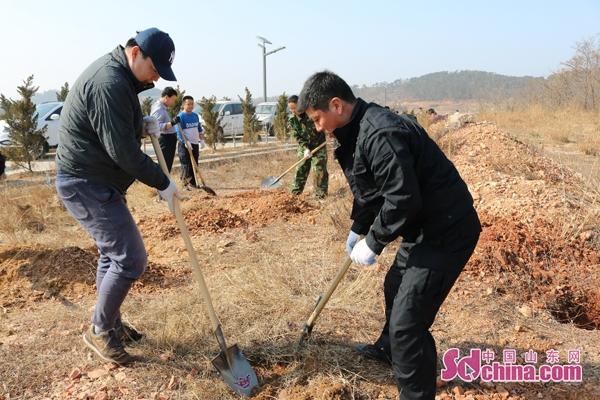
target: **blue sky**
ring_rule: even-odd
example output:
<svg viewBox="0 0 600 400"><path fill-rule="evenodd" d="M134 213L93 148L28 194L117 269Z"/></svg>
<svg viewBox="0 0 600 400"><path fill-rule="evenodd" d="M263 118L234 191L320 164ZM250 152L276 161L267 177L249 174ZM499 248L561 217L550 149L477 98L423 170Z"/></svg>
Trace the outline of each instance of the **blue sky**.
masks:
<svg viewBox="0 0 600 400"><path fill-rule="evenodd" d="M284 50L267 57L268 96L297 93L305 79L313 72L327 68L341 75L348 83L361 85L412 77L443 70L481 70L511 75L546 76L560 68L560 63L572 57L575 42L600 35L600 2L591 0L547 1L410 1L249 1L122 1L106 0L93 2L58 0L52 2L3 0L0 29L2 62L0 92L11 97L16 97L15 88L31 73L41 91L58 88L65 82L73 83L82 70L94 60L124 42L138 30L155 26L169 33L175 41L176 55L173 67L181 87L196 97L214 95L218 97L242 95L246 85L256 98L262 97L262 57L256 36L264 36L274 44L269 48L287 46ZM168 84L161 80L156 85L161 88Z"/></svg>

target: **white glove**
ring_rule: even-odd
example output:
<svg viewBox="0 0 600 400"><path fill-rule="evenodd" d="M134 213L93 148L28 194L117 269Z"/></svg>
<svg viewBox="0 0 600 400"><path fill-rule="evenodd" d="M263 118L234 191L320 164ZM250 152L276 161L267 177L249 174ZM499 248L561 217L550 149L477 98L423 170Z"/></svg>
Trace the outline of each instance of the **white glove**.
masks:
<svg viewBox="0 0 600 400"><path fill-rule="evenodd" d="M163 190L159 190L158 192L161 199L167 201L168 207L171 212L174 213L174 199L175 197L179 198L179 195L176 184L169 178L169 184L167 188Z"/></svg>
<svg viewBox="0 0 600 400"><path fill-rule="evenodd" d="M155 117L151 116L146 116L144 117L143 118L143 129L145 136L153 136L157 138L160 136L160 130L157 119Z"/></svg>
<svg viewBox="0 0 600 400"><path fill-rule="evenodd" d="M311 157L311 151L309 149L305 149L304 154L304 159L307 159Z"/></svg>
<svg viewBox="0 0 600 400"><path fill-rule="evenodd" d="M367 244L365 239L362 239L355 245L350 255L350 257L355 264L360 265L371 265L375 263L375 259L377 255L369 248Z"/></svg>
<svg viewBox="0 0 600 400"><path fill-rule="evenodd" d="M346 253L347 253L349 257L355 245L359 239L360 235L351 230L346 241Z"/></svg>

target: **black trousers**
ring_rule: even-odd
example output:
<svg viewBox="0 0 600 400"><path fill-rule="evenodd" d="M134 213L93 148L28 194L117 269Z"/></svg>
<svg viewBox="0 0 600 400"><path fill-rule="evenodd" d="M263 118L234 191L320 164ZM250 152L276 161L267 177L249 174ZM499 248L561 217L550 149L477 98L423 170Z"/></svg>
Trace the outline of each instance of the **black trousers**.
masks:
<svg viewBox="0 0 600 400"><path fill-rule="evenodd" d="M194 187L197 186L193 170L192 162L189 156L189 153L184 143L178 141L177 148L181 166L181 170L180 177L184 185L190 185ZM197 164L199 157L199 144L190 144L192 148L192 153L194 158Z"/></svg>
<svg viewBox="0 0 600 400"><path fill-rule="evenodd" d="M175 155L176 149L177 139L176 134L161 134L158 140L159 140L160 147L164 156L167 167L169 172L171 171Z"/></svg>
<svg viewBox="0 0 600 400"><path fill-rule="evenodd" d="M397 253L395 259L384 280L384 292L386 307L386 322L376 345L391 355L393 371L396 379L401 400L434 399L436 390L437 352L434 338L429 331L440 308L475 248L481 230L481 226L475 210L458 223L440 239L431 241L425 238L421 243L403 243Z"/></svg>

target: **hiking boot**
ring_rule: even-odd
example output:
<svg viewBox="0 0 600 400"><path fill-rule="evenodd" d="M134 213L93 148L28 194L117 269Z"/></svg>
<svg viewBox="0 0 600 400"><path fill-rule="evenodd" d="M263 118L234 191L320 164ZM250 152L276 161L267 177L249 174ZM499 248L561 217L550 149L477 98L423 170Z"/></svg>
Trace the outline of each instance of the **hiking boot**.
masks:
<svg viewBox="0 0 600 400"><path fill-rule="evenodd" d="M125 351L121 342L115 333L114 329L96 334L94 331L94 327L92 324L89 329L83 334L83 339L86 345L96 353L99 357L108 362L124 365L133 360L132 357Z"/></svg>
<svg viewBox="0 0 600 400"><path fill-rule="evenodd" d="M143 334L139 332L131 326L122 322L114 327L116 337L124 344L134 343L139 341L143 338Z"/></svg>
<svg viewBox="0 0 600 400"><path fill-rule="evenodd" d="M386 363L391 365L391 354L386 353L384 349L372 344L358 344L354 346L354 347L361 357L378 361Z"/></svg>

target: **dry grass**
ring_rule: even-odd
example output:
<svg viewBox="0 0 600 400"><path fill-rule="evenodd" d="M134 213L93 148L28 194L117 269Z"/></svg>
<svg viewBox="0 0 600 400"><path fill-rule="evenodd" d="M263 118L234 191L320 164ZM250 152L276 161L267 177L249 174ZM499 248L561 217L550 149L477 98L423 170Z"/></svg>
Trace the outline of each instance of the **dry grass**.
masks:
<svg viewBox="0 0 600 400"><path fill-rule="evenodd" d="M296 354L295 345L318 294L323 292L345 259L344 242L349 226L350 194L343 175L335 163L330 164L330 195L315 220L295 223L277 222L253 230L258 239L250 240L245 230L237 229L221 234L202 234L192 238L215 306L230 344L238 343L259 375L262 385L257 399L392 399L398 396L389 367L360 359L350 347L357 342L371 342L377 337L384 319L382 285L387 267L392 261L398 243L391 244L378 259L378 265L371 268L352 267L318 320L310 342ZM111 371L106 378L71 380L67 376L74 367L86 372L102 365L81 344L80 334L94 300L91 296L72 302L47 301L27 310L10 310L0 317L0 374L0 395L11 393L11 398L78 398L86 391L92 395L104 387L111 398L158 398L159 393L174 399L235 399L209 363L218 350L198 289L190 279L189 284L160 290L152 294L132 292L123 307L125 317L148 336L131 351L143 359L131 368ZM595 385L599 360L597 350L598 332L581 333L571 325L559 324L544 314L527 319L514 312L518 303L496 291L487 295L486 286L464 275L444 306L433 329L440 351L455 345L464 350L474 346L494 348L498 351L509 345L524 351L531 347L542 352L555 345L564 350L574 345L584 349L588 379ZM219 194L230 194L247 189L256 189L265 176L279 174L295 161L294 153L279 154L213 166L203 171L208 184ZM164 240L154 237L145 237L151 260L178 268L188 263L180 238ZM165 205L155 201L155 191L136 183L128 193L128 202L136 218L150 218L166 211ZM50 210L47 223L68 241L88 241L63 210ZM579 387L528 385L549 398L564 399L566 391L576 392ZM496 388L475 384L462 386L492 399ZM203 192L192 192L183 204L186 209L207 198ZM40 233L30 233L14 227L20 239L41 242ZM53 197L52 190L41 192L35 207L40 207ZM515 323L528 328L523 334L515 330ZM456 141L448 148L458 149L463 145ZM439 391L450 392L455 383ZM289 185L291 173L283 181ZM74 388L72 394L66 394L69 387ZM220 249L220 242L230 243ZM18 243L16 235L10 243Z"/></svg>
<svg viewBox="0 0 600 400"><path fill-rule="evenodd" d="M599 185L600 167L600 161L597 156L600 152L600 114L576 109L568 109L550 110L538 105L531 105L516 109L507 110L489 106L483 108L477 116L478 121L485 120L492 121L518 138L536 146L546 154L579 172L593 185Z"/></svg>

